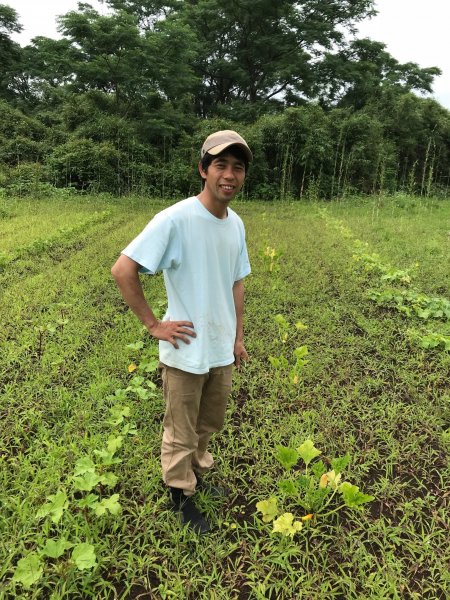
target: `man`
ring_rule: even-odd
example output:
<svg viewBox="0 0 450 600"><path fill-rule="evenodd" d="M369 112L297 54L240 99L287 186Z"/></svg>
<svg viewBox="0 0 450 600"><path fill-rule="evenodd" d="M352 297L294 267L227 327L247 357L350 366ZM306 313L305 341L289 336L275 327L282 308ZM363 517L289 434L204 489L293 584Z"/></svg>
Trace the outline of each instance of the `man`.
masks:
<svg viewBox="0 0 450 600"><path fill-rule="evenodd" d="M125 301L146 327L151 335L158 339L164 395L166 406L161 454L163 478L169 488L174 508L180 512L182 521L199 533L206 533L211 527L195 504L192 497L198 487L207 487L201 476L213 466L213 456L206 450L211 435L222 428L231 385L233 363L237 367L248 358L243 339L244 277L250 273L243 222L228 206L243 185L252 154L245 140L232 130L214 132L204 142L198 167L204 187L199 195L181 201L157 214L137 238L130 243L112 268L112 274ZM169 307L162 322L157 320L146 300L139 279L139 272L152 274L163 270Z"/></svg>

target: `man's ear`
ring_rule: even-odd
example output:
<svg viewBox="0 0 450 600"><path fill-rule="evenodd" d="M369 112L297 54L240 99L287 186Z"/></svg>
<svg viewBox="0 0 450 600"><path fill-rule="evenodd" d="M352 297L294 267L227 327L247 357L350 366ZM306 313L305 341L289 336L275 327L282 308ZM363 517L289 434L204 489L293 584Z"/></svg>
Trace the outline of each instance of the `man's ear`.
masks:
<svg viewBox="0 0 450 600"><path fill-rule="evenodd" d="M206 179L207 174L205 170L203 169L201 161L199 161L198 165L198 169L201 177L203 178L201 179Z"/></svg>

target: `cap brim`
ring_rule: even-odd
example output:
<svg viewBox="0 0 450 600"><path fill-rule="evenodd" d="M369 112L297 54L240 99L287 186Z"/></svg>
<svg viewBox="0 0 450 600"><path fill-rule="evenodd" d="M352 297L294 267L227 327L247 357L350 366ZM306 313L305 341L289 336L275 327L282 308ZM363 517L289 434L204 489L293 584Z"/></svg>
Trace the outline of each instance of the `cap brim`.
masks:
<svg viewBox="0 0 450 600"><path fill-rule="evenodd" d="M249 162L253 161L253 156L249 148L245 145L238 142L228 142L223 144L218 145L206 151L209 154L215 156L219 154L231 146L239 146L244 152Z"/></svg>

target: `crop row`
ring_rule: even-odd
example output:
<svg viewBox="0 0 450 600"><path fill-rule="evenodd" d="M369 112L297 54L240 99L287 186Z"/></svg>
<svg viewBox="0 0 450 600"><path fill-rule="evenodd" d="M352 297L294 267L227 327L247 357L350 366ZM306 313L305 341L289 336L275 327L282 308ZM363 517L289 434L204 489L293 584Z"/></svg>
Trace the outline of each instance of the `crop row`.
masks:
<svg viewBox="0 0 450 600"><path fill-rule="evenodd" d="M409 269L399 269L384 262L378 254L368 251L368 244L356 238L348 227L341 220L333 219L323 209L320 214L327 224L340 234L350 245L353 251L353 260L356 267L363 270L366 274L375 275L371 280L371 284L376 284L378 289L369 290L368 297L378 305L394 309L409 319L416 317L422 322L433 321L441 321L445 323L450 321L450 302L447 298L431 296L414 289L403 289L411 286L413 277L412 272L417 271L419 264L415 264ZM427 329L421 330L410 328L407 333L409 339L416 341L423 349L430 349L439 348L445 351L450 351L450 327L439 331ZM386 283L402 286L396 288L386 287Z"/></svg>
<svg viewBox="0 0 450 600"><path fill-rule="evenodd" d="M62 227L58 229L56 233L51 236L34 240L30 243L24 246L18 247L13 254L0 253L0 272L18 260L23 258L32 257L38 257L44 253L54 249L63 247L71 242L74 238L78 238L81 234L86 232L93 226L108 220L111 214L108 210L94 214L81 222L69 227Z"/></svg>

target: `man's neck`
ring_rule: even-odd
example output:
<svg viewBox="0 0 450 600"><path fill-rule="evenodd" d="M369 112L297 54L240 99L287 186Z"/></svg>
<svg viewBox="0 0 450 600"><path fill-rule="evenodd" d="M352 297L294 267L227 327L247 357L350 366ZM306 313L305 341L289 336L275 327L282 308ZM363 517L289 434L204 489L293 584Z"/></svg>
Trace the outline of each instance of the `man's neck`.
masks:
<svg viewBox="0 0 450 600"><path fill-rule="evenodd" d="M226 219L228 215L228 202L214 202L206 192L204 189L197 197L206 209L218 219Z"/></svg>

